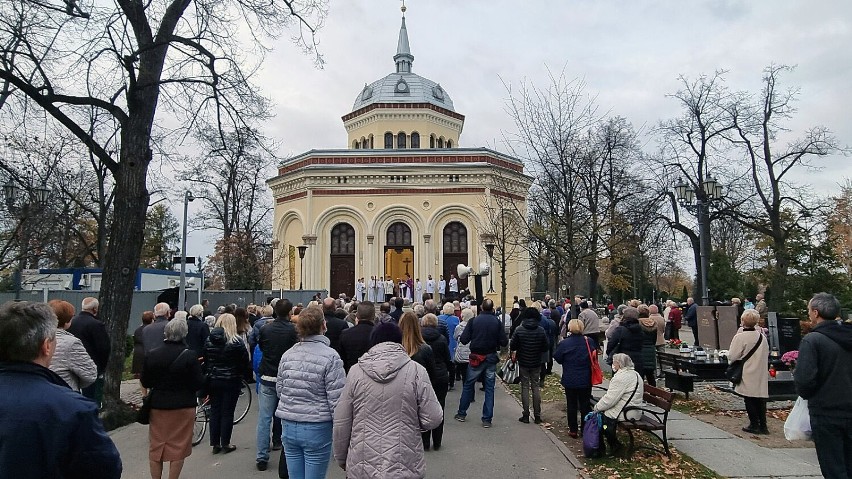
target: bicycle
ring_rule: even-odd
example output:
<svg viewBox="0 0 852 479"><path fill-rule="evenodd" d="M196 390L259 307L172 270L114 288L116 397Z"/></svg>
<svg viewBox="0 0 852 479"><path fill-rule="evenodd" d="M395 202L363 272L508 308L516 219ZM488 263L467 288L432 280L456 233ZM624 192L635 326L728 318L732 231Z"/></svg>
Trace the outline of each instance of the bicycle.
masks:
<svg viewBox="0 0 852 479"><path fill-rule="evenodd" d="M206 433L210 412L209 395L202 398L196 408L195 422L193 429L193 434L192 447L201 443ZM235 415L233 423L237 424L245 418L251 406L252 400L251 386L243 379L235 410Z"/></svg>

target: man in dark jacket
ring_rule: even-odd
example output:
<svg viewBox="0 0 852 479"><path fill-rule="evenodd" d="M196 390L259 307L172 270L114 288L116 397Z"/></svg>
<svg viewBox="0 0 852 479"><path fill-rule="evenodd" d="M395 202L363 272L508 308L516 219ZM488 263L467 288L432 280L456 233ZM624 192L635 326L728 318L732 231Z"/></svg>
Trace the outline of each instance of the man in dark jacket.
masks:
<svg viewBox="0 0 852 479"><path fill-rule="evenodd" d="M204 320L202 316L203 312L203 305L197 304L190 308L189 313L186 319L188 330L186 341L188 348L194 350L198 358L204 356L204 351L207 340L210 333L210 328Z"/></svg>
<svg viewBox="0 0 852 479"><path fill-rule="evenodd" d="M400 297L396 297L394 300L394 311L390 312L390 316L394 323L398 324L399 320L403 313L404 298Z"/></svg>
<svg viewBox="0 0 852 479"><path fill-rule="evenodd" d="M494 312L494 302L490 299L485 299L482 304L482 312L476 317L470 320L459 339L460 344L470 344L471 355L458 410L455 419L464 423L474 392L475 383L481 374L485 372L485 399L483 405L482 426L489 429L492 425L496 368L499 359L497 353L500 347L508 346L508 340L503 323Z"/></svg>
<svg viewBox="0 0 852 479"><path fill-rule="evenodd" d="M82 341L85 349L96 365L97 371L97 381L80 391L84 396L97 401L100 405L102 393L103 379L111 350L111 342L105 326L97 317L99 305L98 299L93 297L87 297L82 300L80 313L73 318L67 331Z"/></svg>
<svg viewBox="0 0 852 479"><path fill-rule="evenodd" d="M340 354L339 343L341 333L345 330L349 328L349 324L343 319L337 317L335 313L337 309L335 300L331 298L325 298L323 301L323 312L326 322L326 330L325 335L330 341L330 346Z"/></svg>
<svg viewBox="0 0 852 479"><path fill-rule="evenodd" d="M640 375L644 374L642 351L643 341L643 334L641 326L638 320L639 316L639 312L636 308L628 307L623 311L620 325L616 329L607 345L607 363L611 365L611 359L614 354L619 353L623 353L628 355L633 360L635 369Z"/></svg>
<svg viewBox="0 0 852 479"><path fill-rule="evenodd" d="M539 324L539 314L535 308L527 308L522 314L523 319L520 327L516 329L511 339L510 348L512 356L512 360L517 361L521 383L523 414L518 420L524 423L529 423L529 408L530 385L532 389L534 420L536 424L541 424L541 405L540 384L541 354L549 351L549 342L545 331Z"/></svg>
<svg viewBox="0 0 852 479"><path fill-rule="evenodd" d="M356 312L356 325L342 332L340 336L339 345L339 353L347 373L352 366L357 363L359 358L370 349L370 336L374 328L375 312L375 304L369 301L365 301L358 304Z"/></svg>
<svg viewBox="0 0 852 479"><path fill-rule="evenodd" d="M827 479L852 478L852 399L852 324L836 321L840 314L840 304L834 296L826 293L817 293L808 303L808 316L814 326L810 332L802 338L794 378L798 394L808 402L812 434L822 474Z"/></svg>
<svg viewBox="0 0 852 479"><path fill-rule="evenodd" d="M170 306L166 303L157 303L154 309L155 318L154 322L147 326L143 330L143 344L146 355L152 350L163 345L165 328L170 318Z"/></svg>
<svg viewBox="0 0 852 479"><path fill-rule="evenodd" d="M273 416L278 404L278 398L276 390L276 382L279 363L283 354L299 341L294 325L290 320L290 315L292 308L292 303L286 299L281 299L274 304L276 319L263 325L260 330L258 341L262 354L261 362L259 368L260 380L259 406L257 432L257 450L256 461L258 470L266 470L269 459L270 433L270 427L273 422ZM275 419L272 434L273 449L281 448L282 453L279 463L279 475L287 478L285 457L281 445L281 422Z"/></svg>
<svg viewBox="0 0 852 479"><path fill-rule="evenodd" d="M99 418L96 404L70 389L61 378L48 369L55 349L56 316L46 304L31 302L10 302L0 307L0 390L5 393L0 395L0 476L27 479L52 477L120 478L122 470L121 459L115 446L105 431Z"/></svg>
<svg viewBox="0 0 852 479"><path fill-rule="evenodd" d="M694 299L690 297L691 298L687 298L687 307L686 311L683 316L683 319L691 329L694 337L694 346L698 346L699 344L698 328L697 317L697 305L694 301Z"/></svg>

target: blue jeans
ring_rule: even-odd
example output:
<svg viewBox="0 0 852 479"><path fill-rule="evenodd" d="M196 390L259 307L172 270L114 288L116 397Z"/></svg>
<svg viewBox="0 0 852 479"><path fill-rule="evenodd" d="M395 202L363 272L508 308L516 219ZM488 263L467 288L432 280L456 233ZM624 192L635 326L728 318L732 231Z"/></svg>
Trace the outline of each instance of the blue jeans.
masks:
<svg viewBox="0 0 852 479"><path fill-rule="evenodd" d="M256 443L257 449L256 462L269 462L270 433L271 427L274 415L279 400L274 386L260 385L259 406Z"/></svg>
<svg viewBox="0 0 852 479"><path fill-rule="evenodd" d="M460 400L458 415L463 416L467 416L467 410L474 396L474 389L478 378L484 371L484 378L485 398L482 411L482 421L487 422L491 422L493 417L495 380L498 358L496 352L488 355L484 361L476 367L468 365L462 394Z"/></svg>
<svg viewBox="0 0 852 479"><path fill-rule="evenodd" d="M331 455L333 422L329 421L314 423L289 421L285 420L283 427L283 442L286 453L286 460L290 478L295 479L324 479L326 475Z"/></svg>

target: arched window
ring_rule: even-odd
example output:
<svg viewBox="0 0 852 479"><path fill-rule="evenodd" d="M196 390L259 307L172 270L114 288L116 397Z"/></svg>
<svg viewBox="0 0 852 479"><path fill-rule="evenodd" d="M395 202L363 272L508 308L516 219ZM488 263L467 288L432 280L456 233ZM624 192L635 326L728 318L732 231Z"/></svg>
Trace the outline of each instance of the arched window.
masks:
<svg viewBox="0 0 852 479"><path fill-rule="evenodd" d="M452 140L447 140L447 148L452 148L453 146Z"/></svg>
<svg viewBox="0 0 852 479"><path fill-rule="evenodd" d="M347 223L339 223L332 229L331 236L331 254L335 255L339 254L346 255L355 255L355 235L354 228Z"/></svg>
<svg viewBox="0 0 852 479"><path fill-rule="evenodd" d="M419 149L420 147L420 136L418 132L413 132L411 135L411 148L415 149Z"/></svg>
<svg viewBox="0 0 852 479"><path fill-rule="evenodd" d="M374 148L374 136L371 134L369 137L369 148L372 149Z"/></svg>
<svg viewBox="0 0 852 479"><path fill-rule="evenodd" d="M451 222L444 228L443 233L444 238L443 245L444 253L467 253L468 249L467 244L467 229L461 222Z"/></svg>
<svg viewBox="0 0 852 479"><path fill-rule="evenodd" d="M444 139L443 137L439 137L437 145L438 148L444 148Z"/></svg>
<svg viewBox="0 0 852 479"><path fill-rule="evenodd" d="M435 137L434 135L430 135L430 148L435 148Z"/></svg>
<svg viewBox="0 0 852 479"><path fill-rule="evenodd" d="M400 246L411 246L411 231L409 226L402 222L395 222L387 230L387 247Z"/></svg>
<svg viewBox="0 0 852 479"><path fill-rule="evenodd" d="M397 148L406 148L406 134L403 132L399 132L397 136Z"/></svg>
<svg viewBox="0 0 852 479"><path fill-rule="evenodd" d="M393 149L394 145L393 146L394 135L390 132L386 132L384 136L384 148L387 149Z"/></svg>
<svg viewBox="0 0 852 479"><path fill-rule="evenodd" d="M358 142L356 139L354 142L353 140L352 147L354 149L358 149L359 147Z"/></svg>

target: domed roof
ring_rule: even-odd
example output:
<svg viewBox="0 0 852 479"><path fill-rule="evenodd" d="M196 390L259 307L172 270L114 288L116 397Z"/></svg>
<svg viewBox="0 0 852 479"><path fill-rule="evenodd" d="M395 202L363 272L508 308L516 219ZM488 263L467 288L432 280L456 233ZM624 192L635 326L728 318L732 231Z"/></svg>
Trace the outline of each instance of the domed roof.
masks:
<svg viewBox="0 0 852 479"><path fill-rule="evenodd" d="M430 103L448 110L454 111L453 103L449 96L438 83L413 73L407 72L405 73L392 73L383 78L365 86L356 99L353 106L353 111L375 103Z"/></svg>
<svg viewBox="0 0 852 479"><path fill-rule="evenodd" d="M454 112L453 103L446 91L437 83L411 72L411 68L414 58L410 50L404 15L399 36L397 52L394 58L396 65L396 71L364 87L355 100L353 107L354 111L375 103L429 103Z"/></svg>

